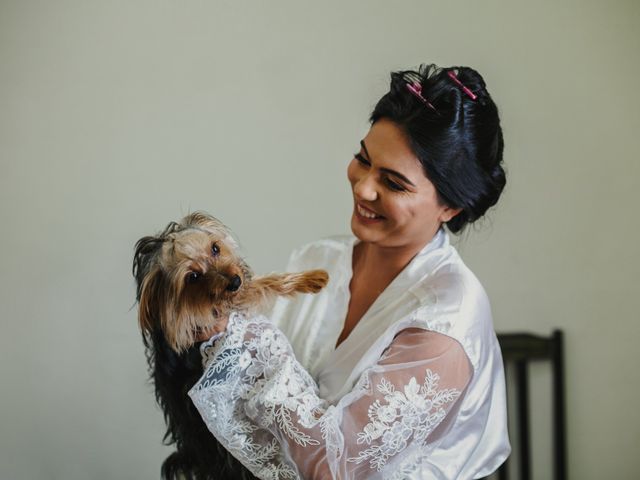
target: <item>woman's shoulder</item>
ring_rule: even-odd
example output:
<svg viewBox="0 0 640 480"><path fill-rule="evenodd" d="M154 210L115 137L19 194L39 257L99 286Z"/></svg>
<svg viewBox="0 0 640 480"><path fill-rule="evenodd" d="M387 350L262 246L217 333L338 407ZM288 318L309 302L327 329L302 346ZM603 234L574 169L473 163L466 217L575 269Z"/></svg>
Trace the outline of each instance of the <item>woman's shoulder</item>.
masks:
<svg viewBox="0 0 640 480"><path fill-rule="evenodd" d="M441 301L447 299L449 304L455 305L459 308L467 307L471 304L479 307L488 303L488 296L481 282L472 270L467 266L456 252L450 258L445 265L438 269L431 275L424 279L425 284Z"/></svg>
<svg viewBox="0 0 640 480"><path fill-rule="evenodd" d="M438 266L413 287L413 293L418 299L418 306L411 317L414 326L446 334L459 341L465 349L475 367L480 363L481 351L488 347L492 351L496 343L490 301L485 289L475 274L463 261L452 246L451 249Z"/></svg>
<svg viewBox="0 0 640 480"><path fill-rule="evenodd" d="M442 308L446 307L446 310L451 312L459 310L466 303L487 300L487 295L482 285L476 276L461 258L455 247L447 242L427 252L423 257L417 259L416 276L419 278L411 288L412 293L417 297L420 305L432 305L436 303Z"/></svg>

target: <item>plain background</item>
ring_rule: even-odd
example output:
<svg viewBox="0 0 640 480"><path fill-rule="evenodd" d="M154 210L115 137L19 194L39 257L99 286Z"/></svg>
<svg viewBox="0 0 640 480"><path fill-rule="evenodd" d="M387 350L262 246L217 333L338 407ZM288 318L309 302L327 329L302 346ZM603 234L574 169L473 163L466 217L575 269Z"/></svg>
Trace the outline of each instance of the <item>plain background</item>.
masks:
<svg viewBox="0 0 640 480"><path fill-rule="evenodd" d="M1 479L154 479L169 449L162 446L163 420L148 383L136 316L131 264L134 241L193 210L204 209L226 222L241 239L247 259L257 272L281 270L292 248L312 239L348 232L352 204L345 169L368 127L368 113L388 86L388 72L428 62L476 67L484 76L502 115L508 183L504 196L488 218L457 241L460 252L490 293L497 331L524 330L547 334L555 327L566 330L569 464L572 479L633 479L640 470L639 312L640 308L638 203L640 136L640 4L634 1L568 2L321 1L4 1L0 2L0 468ZM536 368L536 447L548 458L548 372ZM544 461L538 461L536 478L546 478Z"/></svg>

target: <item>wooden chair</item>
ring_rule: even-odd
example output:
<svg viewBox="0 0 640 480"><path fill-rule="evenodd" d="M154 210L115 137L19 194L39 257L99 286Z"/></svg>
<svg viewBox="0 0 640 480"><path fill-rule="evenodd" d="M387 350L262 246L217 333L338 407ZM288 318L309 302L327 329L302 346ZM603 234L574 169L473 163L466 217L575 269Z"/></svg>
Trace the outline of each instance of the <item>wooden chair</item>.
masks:
<svg viewBox="0 0 640 480"><path fill-rule="evenodd" d="M515 384L507 383L507 393L510 397L515 392L515 412L509 412L509 422L516 422L517 439L515 443L517 447L517 466L508 460L498 469L497 473L487 478L495 478L505 480L516 478L520 480L531 480L532 471L531 458L531 442L528 363L550 360L552 368L552 416L553 480L567 480L566 439L563 334L561 330L555 330L550 337L546 337L523 333L497 334L502 351L506 373L514 369ZM515 466L517 471L510 470Z"/></svg>

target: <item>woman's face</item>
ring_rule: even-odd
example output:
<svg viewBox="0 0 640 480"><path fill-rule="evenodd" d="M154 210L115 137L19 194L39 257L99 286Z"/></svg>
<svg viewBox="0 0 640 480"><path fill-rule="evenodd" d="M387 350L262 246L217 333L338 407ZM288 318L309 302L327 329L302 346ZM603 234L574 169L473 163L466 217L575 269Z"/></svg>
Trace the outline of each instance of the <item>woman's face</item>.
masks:
<svg viewBox="0 0 640 480"><path fill-rule="evenodd" d="M460 210L450 208L440 203L434 186L426 176L418 159L411 150L404 133L391 121L381 118L371 128L366 136L361 142L361 148L349 165L348 170L348 178L351 184L354 200L354 209L351 221L351 227L354 235L364 242L368 242L383 247L407 247L419 249L430 241L442 223L451 219Z"/></svg>

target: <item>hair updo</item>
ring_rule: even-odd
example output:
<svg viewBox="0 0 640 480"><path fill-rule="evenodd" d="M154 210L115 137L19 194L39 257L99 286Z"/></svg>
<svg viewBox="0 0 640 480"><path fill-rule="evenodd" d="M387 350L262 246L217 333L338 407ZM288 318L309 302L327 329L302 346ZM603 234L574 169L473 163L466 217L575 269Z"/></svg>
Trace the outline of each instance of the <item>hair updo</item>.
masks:
<svg viewBox="0 0 640 480"><path fill-rule="evenodd" d="M432 64L420 66L418 71L409 70L391 73L390 91L379 100L370 117L371 124L383 118L390 120L407 135L410 147L421 163L427 178L434 184L441 202L452 208L461 208L460 212L445 224L452 233L459 233L466 225L475 221L497 202L506 182L505 172L501 165L503 153L503 137L497 108L486 89L482 76L472 68L466 67L439 68ZM459 81L476 95L475 101L449 76L449 72L455 73ZM407 85L419 83L424 101L416 94L410 91Z"/></svg>

